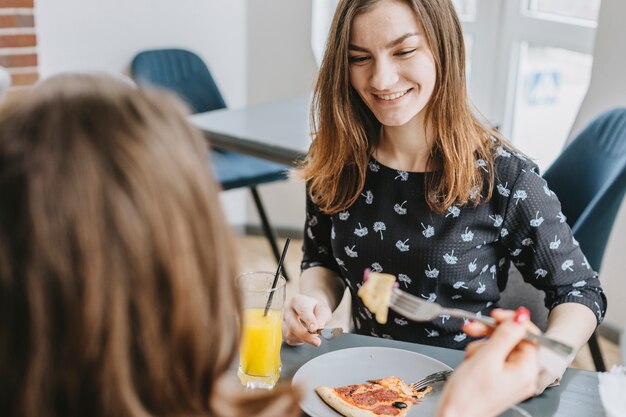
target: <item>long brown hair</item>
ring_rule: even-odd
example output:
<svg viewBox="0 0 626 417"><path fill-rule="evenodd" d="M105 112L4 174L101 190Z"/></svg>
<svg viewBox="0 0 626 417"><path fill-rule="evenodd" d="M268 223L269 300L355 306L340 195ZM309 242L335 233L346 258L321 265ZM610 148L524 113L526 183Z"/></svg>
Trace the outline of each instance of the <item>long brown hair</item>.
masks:
<svg viewBox="0 0 626 417"><path fill-rule="evenodd" d="M19 417L249 415L249 410L261 410L275 399L283 402L281 413L295 410L297 398L289 388L280 388L273 393L256 395L248 404L237 395L217 401L214 395L235 355L239 332L236 321L242 304L233 285L237 270L232 240L217 197L218 189L207 166L207 147L200 133L187 123L183 105L163 92L134 88L122 82L90 75L51 78L0 113L0 381L0 407L3 415Z"/></svg>
<svg viewBox="0 0 626 417"><path fill-rule="evenodd" d="M435 88L426 110L426 119L435 135L429 158L429 166L440 166L441 170L427 177L427 202L432 210L441 213L453 204L478 203L482 194L473 190L481 190L485 201L490 200L493 181L494 148L504 143L497 132L481 123L471 112L466 90L464 41L460 22L450 0L405 0L414 11L424 30L428 44L434 56L437 73ZM348 48L352 24L355 17L369 10L382 0L340 0L330 28L326 48L314 88L311 119L315 136L308 155L294 176L307 180L309 190L323 212L332 214L346 209L355 202L364 184L368 160L377 143L381 125L350 84ZM488 174L476 162L481 159Z"/></svg>

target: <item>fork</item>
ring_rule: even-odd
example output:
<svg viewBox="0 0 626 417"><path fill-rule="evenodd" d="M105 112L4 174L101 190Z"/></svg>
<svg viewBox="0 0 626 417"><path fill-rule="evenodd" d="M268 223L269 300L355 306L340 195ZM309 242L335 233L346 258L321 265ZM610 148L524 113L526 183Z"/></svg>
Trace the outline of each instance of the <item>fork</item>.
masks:
<svg viewBox="0 0 626 417"><path fill-rule="evenodd" d="M480 316L464 310L455 308L446 308L434 302L427 301L405 292L397 288L393 289L389 308L409 319L416 321L430 321L442 315L448 315L452 317L474 320L483 323L492 328L496 327L496 321L490 317ZM527 332L524 339L528 341L535 341L545 347L565 357L570 363L575 354L574 349L568 345L540 334Z"/></svg>
<svg viewBox="0 0 626 417"><path fill-rule="evenodd" d="M446 371L441 371L430 374L423 378L417 381L413 382L410 386L412 390L416 391L420 391L424 389L428 386L437 383L446 381L453 371L451 370L444 370Z"/></svg>

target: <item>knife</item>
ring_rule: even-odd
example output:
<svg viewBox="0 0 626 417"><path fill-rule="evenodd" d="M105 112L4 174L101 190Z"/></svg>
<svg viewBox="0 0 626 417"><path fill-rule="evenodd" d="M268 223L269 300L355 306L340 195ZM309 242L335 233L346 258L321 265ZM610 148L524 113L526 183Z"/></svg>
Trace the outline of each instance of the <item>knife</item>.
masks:
<svg viewBox="0 0 626 417"><path fill-rule="evenodd" d="M333 328L324 328L314 331L306 330L311 334L317 334L326 340L331 340L340 335L343 334L343 328L339 327ZM307 329L307 324L300 318L299 319L302 325Z"/></svg>

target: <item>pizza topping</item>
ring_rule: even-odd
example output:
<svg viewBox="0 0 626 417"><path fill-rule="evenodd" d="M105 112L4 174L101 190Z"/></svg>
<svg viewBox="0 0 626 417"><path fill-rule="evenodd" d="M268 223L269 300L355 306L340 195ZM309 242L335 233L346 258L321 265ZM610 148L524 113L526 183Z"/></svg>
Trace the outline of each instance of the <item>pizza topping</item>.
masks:
<svg viewBox="0 0 626 417"><path fill-rule="evenodd" d="M407 407L407 404L405 402L397 401L395 402L393 402L392 405L393 406L397 408L402 409Z"/></svg>

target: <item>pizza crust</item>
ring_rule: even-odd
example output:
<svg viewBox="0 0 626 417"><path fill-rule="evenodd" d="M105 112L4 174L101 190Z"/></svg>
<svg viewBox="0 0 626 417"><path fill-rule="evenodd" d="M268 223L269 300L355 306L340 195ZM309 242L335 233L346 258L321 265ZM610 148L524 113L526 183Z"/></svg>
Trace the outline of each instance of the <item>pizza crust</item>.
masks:
<svg viewBox="0 0 626 417"><path fill-rule="evenodd" d="M346 417L379 417L381 416L371 412L354 406L346 402L335 393L332 388L321 386L315 389L316 392L325 403L341 414Z"/></svg>
<svg viewBox="0 0 626 417"><path fill-rule="evenodd" d="M389 306L393 287L396 281L395 277L390 274L375 272L371 272L367 275L367 279L359 289L358 294L364 304L371 312L375 314L375 318L378 323L383 324L387 322Z"/></svg>

